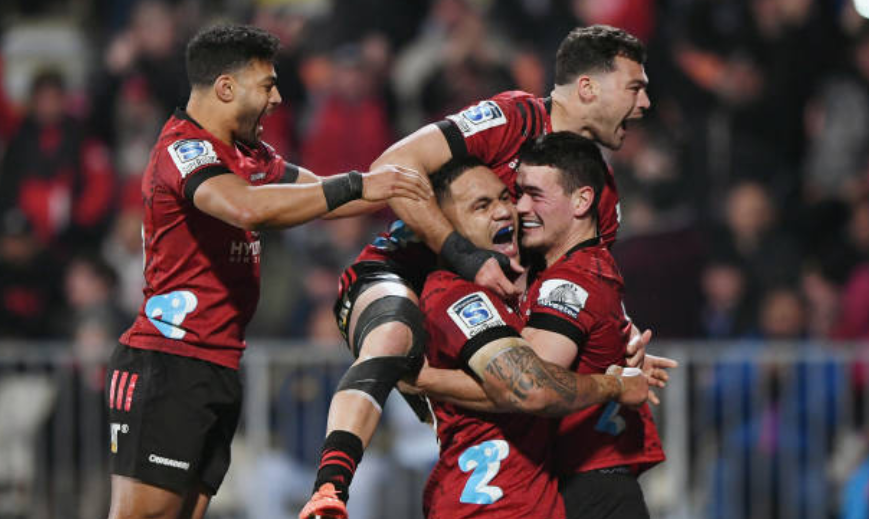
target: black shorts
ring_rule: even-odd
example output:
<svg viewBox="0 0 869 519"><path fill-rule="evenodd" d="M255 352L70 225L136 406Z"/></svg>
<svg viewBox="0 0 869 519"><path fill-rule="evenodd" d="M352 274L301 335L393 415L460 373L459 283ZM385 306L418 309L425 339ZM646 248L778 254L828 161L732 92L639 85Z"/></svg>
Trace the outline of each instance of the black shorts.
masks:
<svg viewBox="0 0 869 519"><path fill-rule="evenodd" d="M239 419L242 397L242 390L238 371L201 360L155 351L133 348L120 344L114 351L107 368L105 396L109 411L111 473L134 478L148 484L183 494L190 490L198 490L201 483L212 495L216 493L228 469L230 461L230 447Z"/></svg>
<svg viewBox="0 0 869 519"><path fill-rule="evenodd" d="M345 270L340 279L338 298L333 308L333 312L340 332L347 343L350 347L349 334L350 316L355 302L359 295L372 285L381 282L396 282L406 286L419 296L428 272L405 269L398 265L390 262L368 261L361 261L352 265ZM359 352L351 348L355 358Z"/></svg>
<svg viewBox="0 0 869 519"><path fill-rule="evenodd" d="M559 489L565 505L567 519L649 519L649 513L645 503L643 493L636 476L626 469L619 468L615 469L605 469L579 473L559 479Z"/></svg>

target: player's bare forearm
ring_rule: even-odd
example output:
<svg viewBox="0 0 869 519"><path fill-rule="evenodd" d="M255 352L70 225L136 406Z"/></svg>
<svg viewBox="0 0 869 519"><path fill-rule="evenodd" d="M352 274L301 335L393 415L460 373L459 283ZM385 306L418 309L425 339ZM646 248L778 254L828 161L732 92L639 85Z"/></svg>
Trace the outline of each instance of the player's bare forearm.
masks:
<svg viewBox="0 0 869 519"><path fill-rule="evenodd" d="M463 371L433 368L427 366L420 372L415 385L430 398L476 411L491 412L496 412L500 410L494 402L488 396L478 381Z"/></svg>
<svg viewBox="0 0 869 519"><path fill-rule="evenodd" d="M203 182L194 194L194 205L202 211L231 225L248 230L289 227L304 223L325 214L328 210L322 187L319 183L293 184L281 184L262 186L251 186L235 175L226 174L214 177Z"/></svg>
<svg viewBox="0 0 869 519"><path fill-rule="evenodd" d="M325 214L322 218L327 220L338 219L371 214L388 206L385 202L370 202L362 200L355 200L339 207Z"/></svg>
<svg viewBox="0 0 869 519"><path fill-rule="evenodd" d="M553 364L541 360L529 346L518 346L505 349L492 357L485 367L484 388L497 404L512 411L524 412L547 416L563 416L592 405L598 404L618 398L621 392L620 384L615 377L603 375L580 375Z"/></svg>
<svg viewBox="0 0 869 519"><path fill-rule="evenodd" d="M432 174L451 158L451 152L442 131L433 125L427 125L394 144L372 163L372 170L377 166L389 164L399 165L426 175ZM388 203L393 210L417 235L425 243L435 252L439 252L444 241L453 229L442 213L434 199L422 202L418 202L401 199L393 199Z"/></svg>

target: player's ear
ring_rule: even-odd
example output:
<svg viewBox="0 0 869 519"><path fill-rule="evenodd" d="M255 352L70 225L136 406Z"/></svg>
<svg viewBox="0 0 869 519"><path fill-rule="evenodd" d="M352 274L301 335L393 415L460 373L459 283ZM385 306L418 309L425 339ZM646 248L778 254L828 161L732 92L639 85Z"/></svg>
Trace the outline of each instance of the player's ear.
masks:
<svg viewBox="0 0 869 519"><path fill-rule="evenodd" d="M590 186L582 186L574 191L571 196L573 204L575 218L581 218L586 216L590 213L594 199L594 189Z"/></svg>
<svg viewBox="0 0 869 519"><path fill-rule="evenodd" d="M582 102L591 102L597 97L599 89L598 82L592 77L588 75L580 75L575 81L576 90L579 98Z"/></svg>
<svg viewBox="0 0 869 519"><path fill-rule="evenodd" d="M234 79L230 76L225 74L220 76L215 80L214 87L216 96L223 102L230 102L234 99L236 92L236 87Z"/></svg>

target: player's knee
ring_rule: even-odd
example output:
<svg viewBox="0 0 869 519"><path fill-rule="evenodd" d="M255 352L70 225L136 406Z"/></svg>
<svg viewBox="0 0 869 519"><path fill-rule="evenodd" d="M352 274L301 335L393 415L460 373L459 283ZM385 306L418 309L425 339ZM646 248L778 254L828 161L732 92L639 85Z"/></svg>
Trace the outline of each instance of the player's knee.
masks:
<svg viewBox="0 0 869 519"><path fill-rule="evenodd" d="M354 352L358 358L389 356L403 356L409 360L410 369L417 370L422 366L424 348L427 338L423 316L417 304L405 297L397 296L386 296L370 303L359 318L353 333L352 342ZM364 345L365 351L359 351Z"/></svg>
<svg viewBox="0 0 869 519"><path fill-rule="evenodd" d="M413 334L410 328L405 323L394 321L382 323L370 331L364 339L359 349L359 358L387 356L404 356L410 351L413 345Z"/></svg>

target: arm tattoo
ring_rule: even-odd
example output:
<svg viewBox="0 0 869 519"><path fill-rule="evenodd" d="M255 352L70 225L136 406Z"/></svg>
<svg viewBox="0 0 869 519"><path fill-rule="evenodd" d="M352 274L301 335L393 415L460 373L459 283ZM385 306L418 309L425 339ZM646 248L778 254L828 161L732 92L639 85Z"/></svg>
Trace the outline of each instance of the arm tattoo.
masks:
<svg viewBox="0 0 869 519"><path fill-rule="evenodd" d="M532 392L544 392L548 403L543 410L544 415L562 415L585 406L590 402L596 399L597 395L589 394L598 392L594 381L589 385L579 383L575 374L560 367L544 362L528 346L520 346L505 350L490 360L485 369L487 373L506 386L510 391L509 401L519 407L530 398Z"/></svg>

